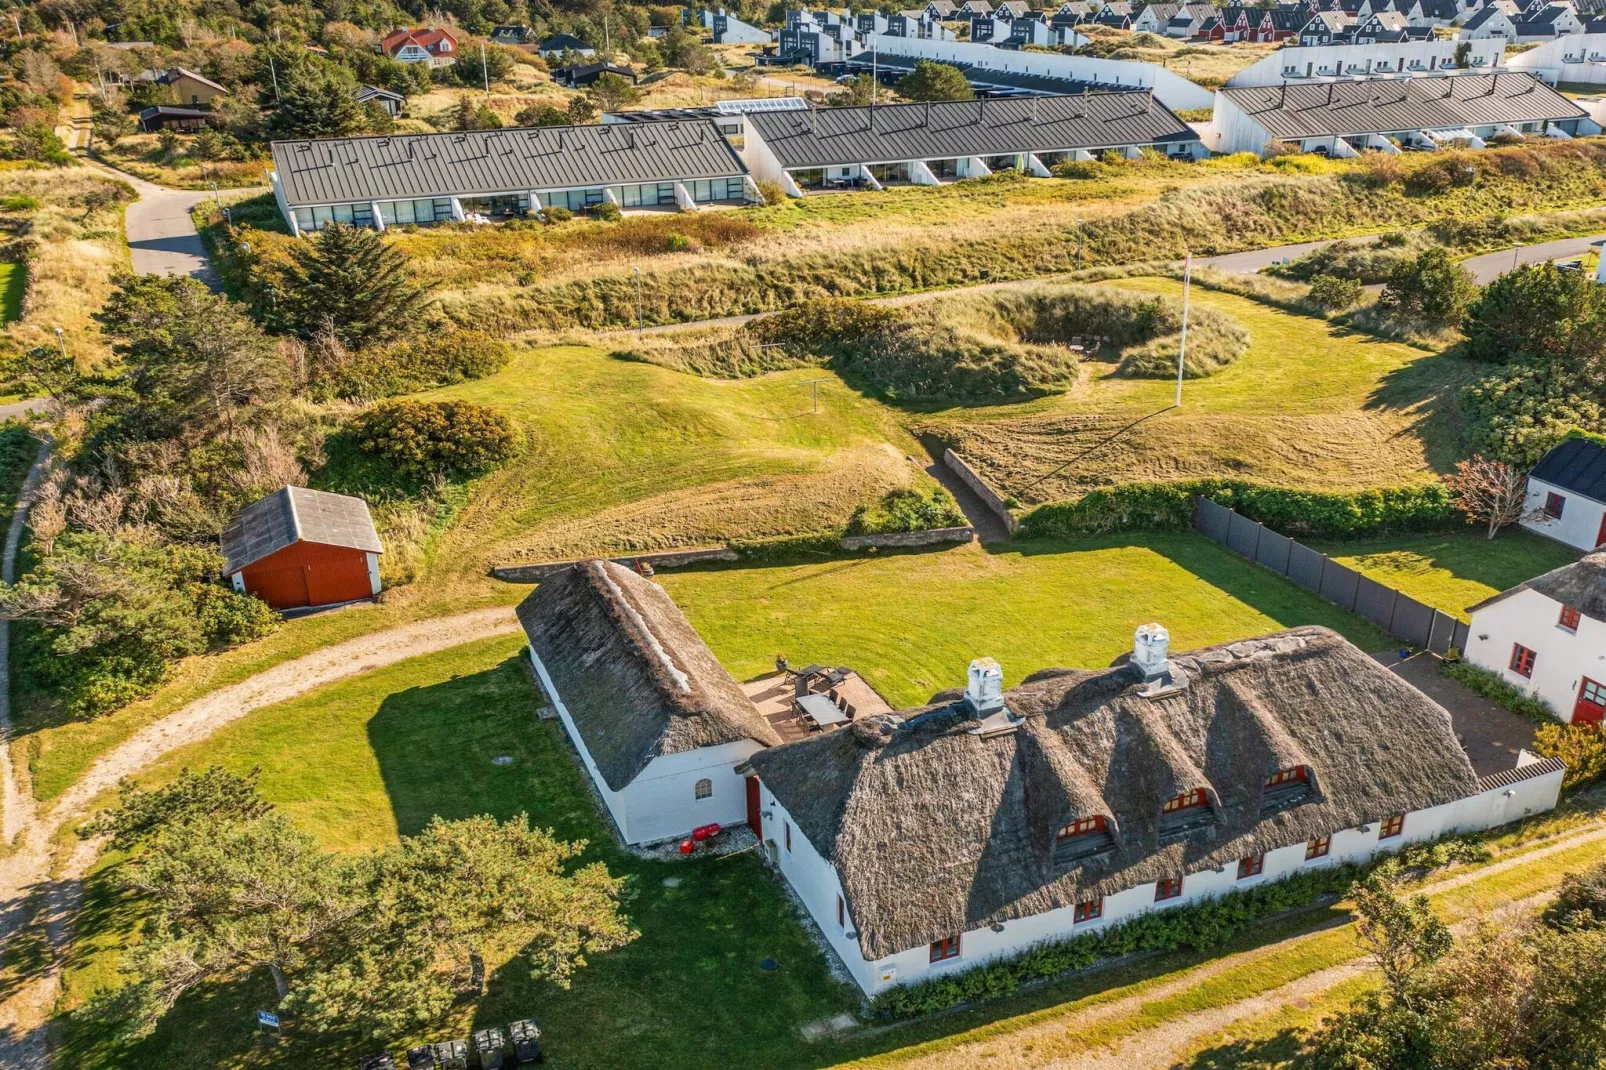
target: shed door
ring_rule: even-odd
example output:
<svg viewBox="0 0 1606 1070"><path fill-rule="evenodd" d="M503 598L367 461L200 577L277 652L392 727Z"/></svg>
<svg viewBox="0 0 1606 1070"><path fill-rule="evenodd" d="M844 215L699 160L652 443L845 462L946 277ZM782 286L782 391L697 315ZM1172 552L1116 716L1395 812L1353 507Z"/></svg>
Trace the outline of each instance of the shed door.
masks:
<svg viewBox="0 0 1606 1070"><path fill-rule="evenodd" d="M1573 712L1572 723L1579 724L1602 723L1606 718L1606 686L1586 677L1582 683L1578 699Z"/></svg>
<svg viewBox="0 0 1606 1070"><path fill-rule="evenodd" d="M365 559L360 552L348 552L343 555L326 554L305 565L305 583L309 604L317 606L351 601L373 597Z"/></svg>
<svg viewBox="0 0 1606 1070"><path fill-rule="evenodd" d="M264 600L272 607L282 609L303 607L311 604L304 567L298 564L285 567L266 569L251 569L246 572L246 590Z"/></svg>
<svg viewBox="0 0 1606 1070"><path fill-rule="evenodd" d="M762 840L762 815L760 804L759 779L755 776L749 776L745 779L747 807L747 823L757 837Z"/></svg>

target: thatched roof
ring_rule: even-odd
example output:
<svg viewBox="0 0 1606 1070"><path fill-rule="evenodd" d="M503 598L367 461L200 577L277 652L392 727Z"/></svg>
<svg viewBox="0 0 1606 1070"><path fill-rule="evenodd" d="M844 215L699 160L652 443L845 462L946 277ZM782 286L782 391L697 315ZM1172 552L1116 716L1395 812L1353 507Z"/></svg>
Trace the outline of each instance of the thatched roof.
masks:
<svg viewBox="0 0 1606 1070"><path fill-rule="evenodd" d="M713 655L666 593L659 586L612 562L591 559L547 578L518 607L517 614L531 645L547 671L601 775L615 792L629 784L653 758L748 739L767 745L779 744L779 737Z"/></svg>
<svg viewBox="0 0 1606 1070"><path fill-rule="evenodd" d="M1188 685L1150 698L1135 665L1090 671L1046 670L1004 694L1009 708L1025 720L1014 733L979 735L968 702L958 695L924 709L855 722L848 729L756 753L749 761L813 845L838 868L864 955L875 959L987 924L1027 916L1161 879L1228 865L1248 855L1473 795L1479 784L1442 708L1328 629L1311 627L1172 657L1171 664ZM1114 851L1065 866L1053 863L1056 832L1071 821L1102 815L1115 839ZM1166 800L1198 787L1206 790L1212 812L1203 829L1161 837L1161 808ZM1300 764L1312 769L1313 791L1302 801L1263 815L1262 794L1268 776Z"/></svg>
<svg viewBox="0 0 1606 1070"><path fill-rule="evenodd" d="M1491 597L1468 608L1469 613L1482 609L1511 597L1524 590L1533 590L1579 611L1582 615L1598 621L1606 621L1606 552L1594 552L1573 563L1550 571Z"/></svg>

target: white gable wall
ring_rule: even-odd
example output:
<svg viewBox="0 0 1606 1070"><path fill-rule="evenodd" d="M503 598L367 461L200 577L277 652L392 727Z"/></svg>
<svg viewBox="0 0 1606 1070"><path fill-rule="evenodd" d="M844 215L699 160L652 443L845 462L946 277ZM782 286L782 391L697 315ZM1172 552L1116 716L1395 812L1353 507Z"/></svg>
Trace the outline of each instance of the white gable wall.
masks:
<svg viewBox="0 0 1606 1070"><path fill-rule="evenodd" d="M1511 69L1527 72L1553 85L1562 82L1574 84L1606 84L1606 34L1579 34L1565 36L1542 44L1531 50L1512 57L1508 64Z"/></svg>
<svg viewBox="0 0 1606 1070"><path fill-rule="evenodd" d="M863 957L850 914L845 910L846 926L838 925L836 910L843 889L835 869L809 842L766 786L761 786L765 847L862 990L871 996L899 984L910 984L1019 954L1036 944L1060 940L1129 920L1147 911L1197 903L1203 899L1285 877L1301 870L1364 861L1412 843L1431 840L1450 833L1483 830L1554 808L1559 798L1562 775L1560 770L1503 788L1495 788L1461 800L1406 815L1402 834L1379 841L1380 822L1375 820L1360 828L1335 831L1328 856L1306 861L1304 843L1267 851L1262 874L1239 881L1235 865L1184 875L1182 895L1156 903L1153 882L1104 897L1102 917L1076 924L1074 905L1002 923L1002 932L985 927L960 934L960 955L955 958L932 964L928 945L920 945L871 962ZM790 852L785 843L786 827L792 832Z"/></svg>
<svg viewBox="0 0 1606 1070"><path fill-rule="evenodd" d="M1606 684L1606 623L1583 616L1575 633L1559 626L1561 603L1529 588L1474 612L1465 654L1468 660L1496 674L1520 691L1545 701L1559 720L1570 721L1584 677ZM1532 677L1524 678L1509 668L1514 644L1520 644L1535 652Z"/></svg>
<svg viewBox="0 0 1606 1070"><path fill-rule="evenodd" d="M714 823L732 826L746 821L745 778L736 774L734 769L762 745L746 740L654 758L623 790L614 792L601 775L562 698L536 653L531 648L528 653L543 689L556 710L591 779L626 844L633 845L684 837L697 827ZM699 779L710 779L713 792L709 799L695 799L695 785Z"/></svg>
<svg viewBox="0 0 1606 1070"><path fill-rule="evenodd" d="M1238 72L1224 84L1229 87L1248 87L1349 78L1359 73L1387 68L1389 73L1418 74L1454 64L1455 50L1463 44L1471 45L1466 65L1472 70L1492 70L1500 64L1506 46L1503 40L1468 41L1432 41L1346 45L1325 45L1280 48ZM1285 69L1293 69L1297 74L1285 74Z"/></svg>
<svg viewBox="0 0 1606 1070"><path fill-rule="evenodd" d="M1530 477L1528 481L1528 495L1525 504L1526 516L1520 523L1522 527L1585 551L1593 551L1597 545L1606 513L1606 505L1586 497L1575 491L1567 490L1541 480ZM1540 515L1550 493L1560 494L1566 501L1559 520Z"/></svg>

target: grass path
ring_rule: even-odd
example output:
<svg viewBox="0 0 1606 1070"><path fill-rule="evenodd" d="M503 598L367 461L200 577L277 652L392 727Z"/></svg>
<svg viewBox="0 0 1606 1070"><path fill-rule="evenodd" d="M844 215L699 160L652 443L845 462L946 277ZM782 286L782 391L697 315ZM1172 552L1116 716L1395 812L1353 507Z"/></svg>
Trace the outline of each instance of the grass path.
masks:
<svg viewBox="0 0 1606 1070"><path fill-rule="evenodd" d="M1235 1022L1267 1016L1360 978L1367 971L1347 915L1335 913L1330 924L1271 944L1168 975L853 1064L860 1066L898 1066L937 1070L985 1065L991 1067L1051 1066L1073 1070L1172 1066L1178 1052L1202 1036L1220 1033ZM1448 920L1463 922L1490 906L1532 905L1544 898L1565 873L1606 859L1606 823L1597 821L1544 843L1510 850L1490 864L1452 872L1420 888Z"/></svg>

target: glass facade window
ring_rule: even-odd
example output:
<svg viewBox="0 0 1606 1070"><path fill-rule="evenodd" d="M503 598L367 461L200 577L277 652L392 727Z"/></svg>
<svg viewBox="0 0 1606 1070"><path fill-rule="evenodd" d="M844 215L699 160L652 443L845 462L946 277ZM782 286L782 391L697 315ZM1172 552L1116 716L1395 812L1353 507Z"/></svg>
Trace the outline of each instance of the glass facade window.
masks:
<svg viewBox="0 0 1606 1070"><path fill-rule="evenodd" d="M676 204L673 181L664 183L627 185L622 187L621 197L622 207L663 206L672 206Z"/></svg>
<svg viewBox="0 0 1606 1070"><path fill-rule="evenodd" d="M600 188L595 188L564 190L538 193L539 202L542 207L562 207L574 212L583 212L589 207L603 203L605 199L604 190Z"/></svg>
<svg viewBox="0 0 1606 1070"><path fill-rule="evenodd" d="M380 202L380 215L386 225L430 224L440 221L450 221L452 217L450 198L438 199L392 201Z"/></svg>
<svg viewBox="0 0 1606 1070"><path fill-rule="evenodd" d="M685 184L695 203L704 203L718 201L742 200L744 196L743 181L739 178L688 181Z"/></svg>

